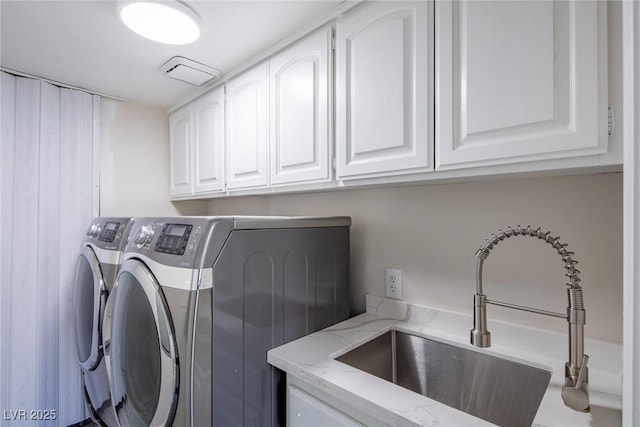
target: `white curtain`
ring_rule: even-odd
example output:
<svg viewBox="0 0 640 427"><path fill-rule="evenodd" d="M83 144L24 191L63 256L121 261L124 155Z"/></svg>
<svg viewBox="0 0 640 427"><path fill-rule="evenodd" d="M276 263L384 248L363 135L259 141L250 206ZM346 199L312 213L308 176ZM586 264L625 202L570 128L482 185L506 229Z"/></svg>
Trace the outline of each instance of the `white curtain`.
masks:
<svg viewBox="0 0 640 427"><path fill-rule="evenodd" d="M71 296L75 271L75 263L86 228L98 211L98 151L100 98L81 91L62 88L34 79L19 77L2 72L0 90L1 105L0 188L0 409L0 426L40 425L67 426L86 418L82 401L80 373L75 357L75 340L73 334ZM39 420L47 417L55 420Z"/></svg>

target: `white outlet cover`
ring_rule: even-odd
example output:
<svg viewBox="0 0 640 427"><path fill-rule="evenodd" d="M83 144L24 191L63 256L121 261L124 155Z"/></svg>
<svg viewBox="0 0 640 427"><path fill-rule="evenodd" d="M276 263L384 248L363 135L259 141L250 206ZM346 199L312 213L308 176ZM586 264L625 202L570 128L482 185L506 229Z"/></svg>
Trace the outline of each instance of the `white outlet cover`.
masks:
<svg viewBox="0 0 640 427"><path fill-rule="evenodd" d="M402 299L402 271L395 269L385 269L385 285L386 297L391 298L398 299Z"/></svg>

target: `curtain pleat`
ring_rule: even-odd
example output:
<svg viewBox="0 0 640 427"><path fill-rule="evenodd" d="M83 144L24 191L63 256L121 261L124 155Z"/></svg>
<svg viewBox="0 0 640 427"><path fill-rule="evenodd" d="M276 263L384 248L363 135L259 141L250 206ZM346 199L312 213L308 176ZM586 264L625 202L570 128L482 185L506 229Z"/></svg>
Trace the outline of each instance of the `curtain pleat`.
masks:
<svg viewBox="0 0 640 427"><path fill-rule="evenodd" d="M55 411L55 420L38 420L37 425L66 426L85 419L80 373L75 357L75 343L73 335L71 294L75 272L75 263L86 228L97 213L97 163L100 98L81 91L62 88L34 79L19 77L3 72L0 89L1 104L0 189L0 280L0 409L0 425L22 425L8 418L23 415L18 411L26 411L27 421L36 423L31 416L39 417L47 411Z"/></svg>

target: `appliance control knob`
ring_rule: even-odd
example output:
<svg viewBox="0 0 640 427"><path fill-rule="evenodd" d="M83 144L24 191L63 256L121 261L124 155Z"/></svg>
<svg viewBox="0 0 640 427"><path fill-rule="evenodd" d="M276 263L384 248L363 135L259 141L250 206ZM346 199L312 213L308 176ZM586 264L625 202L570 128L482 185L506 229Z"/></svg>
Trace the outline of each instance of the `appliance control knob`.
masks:
<svg viewBox="0 0 640 427"><path fill-rule="evenodd" d="M101 229L102 228L98 225L100 224L92 224L88 229L86 233L86 235L90 237L94 237L98 235Z"/></svg>
<svg viewBox="0 0 640 427"><path fill-rule="evenodd" d="M153 228L149 225L143 225L139 230L134 238L134 242L140 249L144 245L150 242L153 236Z"/></svg>

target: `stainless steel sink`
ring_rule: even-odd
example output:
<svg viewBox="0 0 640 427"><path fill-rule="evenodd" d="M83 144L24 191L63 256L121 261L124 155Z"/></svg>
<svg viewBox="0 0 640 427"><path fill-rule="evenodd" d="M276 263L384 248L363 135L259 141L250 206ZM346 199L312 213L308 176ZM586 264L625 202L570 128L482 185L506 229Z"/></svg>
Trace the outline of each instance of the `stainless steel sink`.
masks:
<svg viewBox="0 0 640 427"><path fill-rule="evenodd" d="M550 381L551 372L489 355L398 331L392 330L340 356L336 360L470 414L501 426L530 426Z"/></svg>

